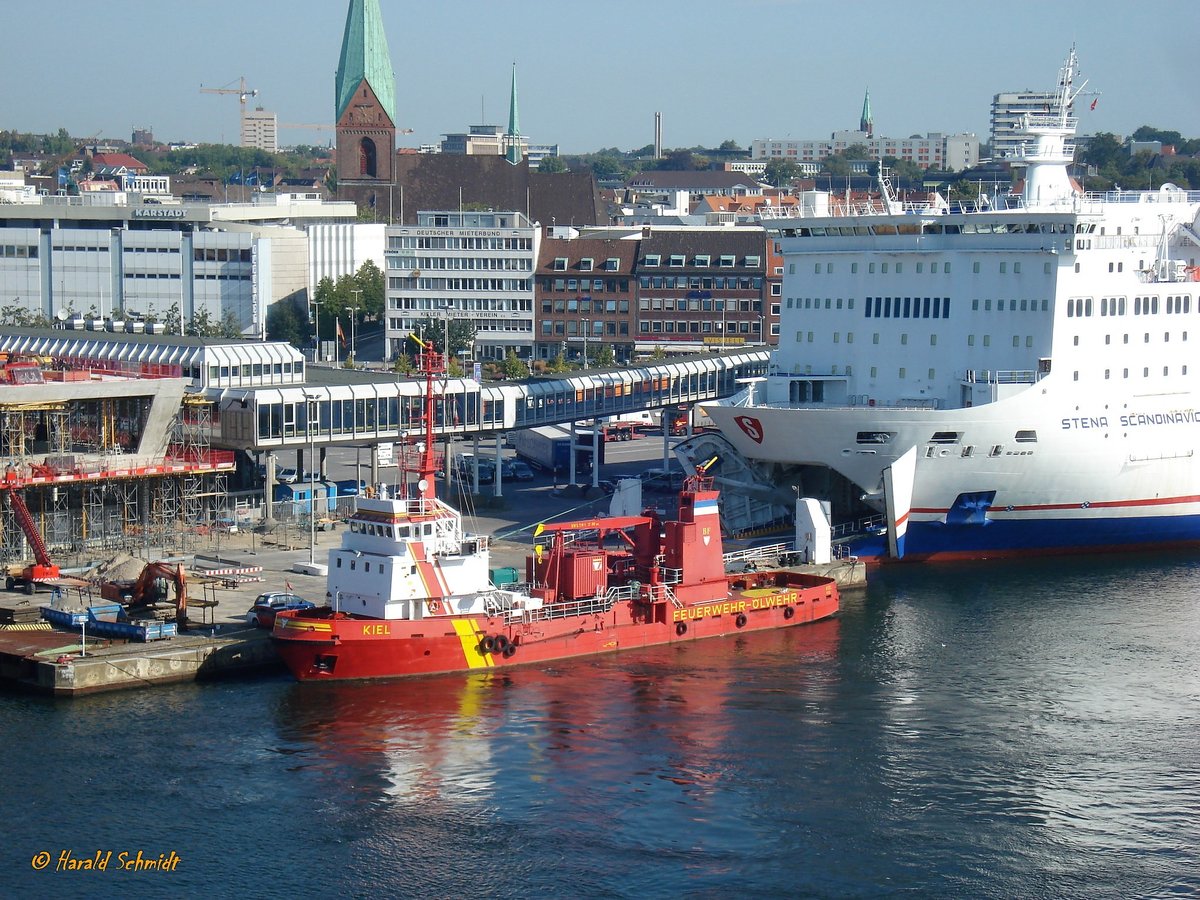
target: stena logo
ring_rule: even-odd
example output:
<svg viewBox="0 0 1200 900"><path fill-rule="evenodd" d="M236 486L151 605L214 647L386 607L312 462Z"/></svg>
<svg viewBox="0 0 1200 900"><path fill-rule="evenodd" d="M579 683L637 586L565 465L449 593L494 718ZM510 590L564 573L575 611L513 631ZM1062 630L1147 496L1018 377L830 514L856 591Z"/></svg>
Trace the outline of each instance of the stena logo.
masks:
<svg viewBox="0 0 1200 900"><path fill-rule="evenodd" d="M752 440L757 444L761 444L764 437L761 422L756 418L749 416L739 416L735 418L735 422L742 431Z"/></svg>

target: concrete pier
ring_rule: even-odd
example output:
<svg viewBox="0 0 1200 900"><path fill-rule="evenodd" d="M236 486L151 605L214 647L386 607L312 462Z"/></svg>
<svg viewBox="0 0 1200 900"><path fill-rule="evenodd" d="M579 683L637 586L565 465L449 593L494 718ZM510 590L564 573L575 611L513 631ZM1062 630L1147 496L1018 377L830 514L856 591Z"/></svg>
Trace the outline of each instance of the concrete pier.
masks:
<svg viewBox="0 0 1200 900"><path fill-rule="evenodd" d="M86 648L81 647L78 635L57 631L0 632L0 678L39 692L70 696L210 678L281 665L266 631L227 625L221 630L201 629L160 642L140 643L88 640Z"/></svg>

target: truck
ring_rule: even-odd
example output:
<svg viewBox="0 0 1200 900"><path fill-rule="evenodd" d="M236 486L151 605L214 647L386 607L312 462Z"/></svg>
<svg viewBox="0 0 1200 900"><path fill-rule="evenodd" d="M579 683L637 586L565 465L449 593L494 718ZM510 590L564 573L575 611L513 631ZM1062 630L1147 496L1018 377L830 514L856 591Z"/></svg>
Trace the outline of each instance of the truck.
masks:
<svg viewBox="0 0 1200 900"><path fill-rule="evenodd" d="M688 405L684 404L666 409L663 414L669 417L670 425L670 435L679 436L687 434L690 423L692 433L715 430L715 426L712 420L700 405Z"/></svg>
<svg viewBox="0 0 1200 900"><path fill-rule="evenodd" d="M511 432L510 442L518 455L536 468L562 476L569 475L571 454L571 433L568 428L558 425L547 425ZM576 450L576 475L585 475L591 472L592 447L590 433L584 438L582 433L577 433ZM599 445L599 464L604 462L604 442Z"/></svg>

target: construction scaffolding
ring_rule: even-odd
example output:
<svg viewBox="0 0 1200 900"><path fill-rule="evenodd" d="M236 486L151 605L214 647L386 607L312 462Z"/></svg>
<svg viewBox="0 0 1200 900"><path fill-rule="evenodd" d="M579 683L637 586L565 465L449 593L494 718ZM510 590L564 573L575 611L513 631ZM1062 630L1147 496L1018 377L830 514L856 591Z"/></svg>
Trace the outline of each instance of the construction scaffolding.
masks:
<svg viewBox="0 0 1200 900"><path fill-rule="evenodd" d="M134 396L88 396L87 385L62 385L51 402L6 402L4 383L0 385L0 490L19 492L51 556L69 566L122 551L137 555L190 553L199 539L223 521L228 472L233 470L233 453L212 450L213 406L198 396L187 396L173 415L165 454L149 458L136 455L150 417L151 397ZM29 561L31 549L23 531L6 504L0 522L0 565L9 566Z"/></svg>

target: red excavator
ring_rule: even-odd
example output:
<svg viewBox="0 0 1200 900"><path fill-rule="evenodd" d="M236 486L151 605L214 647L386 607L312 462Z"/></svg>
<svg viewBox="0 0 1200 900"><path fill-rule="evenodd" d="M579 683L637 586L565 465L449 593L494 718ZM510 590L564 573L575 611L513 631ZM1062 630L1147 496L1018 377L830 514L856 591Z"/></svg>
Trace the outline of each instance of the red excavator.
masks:
<svg viewBox="0 0 1200 900"><path fill-rule="evenodd" d="M102 583L100 587L102 598L121 603L129 607L147 606L166 600L169 592L173 587L176 623L182 628L187 624L187 606L186 575L183 565L164 562L154 562L148 564L135 580L115 580Z"/></svg>
<svg viewBox="0 0 1200 900"><path fill-rule="evenodd" d="M15 490L2 490L3 497L8 501L34 555L35 563L23 566L10 566L6 572L5 585L8 591L22 585L26 594L33 594L37 583L56 579L60 577L59 567L51 561L46 545L32 517L19 492Z"/></svg>

